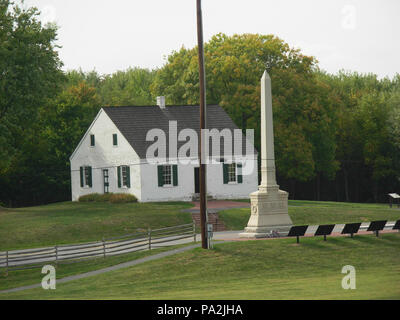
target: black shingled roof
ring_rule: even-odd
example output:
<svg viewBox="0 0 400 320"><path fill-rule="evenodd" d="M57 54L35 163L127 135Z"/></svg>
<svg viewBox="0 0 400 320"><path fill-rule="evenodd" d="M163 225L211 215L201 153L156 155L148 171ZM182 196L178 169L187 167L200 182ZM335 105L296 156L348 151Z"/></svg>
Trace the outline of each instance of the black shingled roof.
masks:
<svg viewBox="0 0 400 320"><path fill-rule="evenodd" d="M154 128L162 129L166 134L167 144L166 149L168 155L168 139L169 121L177 120L178 134L182 129L189 128L194 129L199 135L199 106L192 106L166 106L163 110L158 106L133 106L111 107L103 107L103 109L137 153L141 159L146 159L146 149L155 142L150 141L146 142L146 136L147 132ZM227 113L219 105L207 105L207 125L208 129L216 129L221 130L226 128L230 130L238 129ZM242 138L243 142L242 153L245 154L245 139ZM178 142L178 149L182 145L187 142ZM221 153L223 153L223 141L221 141ZM254 154L258 153L255 150Z"/></svg>

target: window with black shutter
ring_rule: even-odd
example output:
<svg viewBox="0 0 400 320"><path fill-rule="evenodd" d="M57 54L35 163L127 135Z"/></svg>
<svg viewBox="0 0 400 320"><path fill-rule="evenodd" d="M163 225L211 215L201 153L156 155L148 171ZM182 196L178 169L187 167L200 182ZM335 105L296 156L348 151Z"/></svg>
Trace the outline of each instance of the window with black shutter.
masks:
<svg viewBox="0 0 400 320"><path fill-rule="evenodd" d="M160 187L167 186L177 186L178 184L178 166L176 165L161 165L157 167L158 183L159 188Z"/></svg>
<svg viewBox="0 0 400 320"><path fill-rule="evenodd" d="M223 163L223 182L224 184L233 183L243 183L242 166L242 164L238 163L239 164L233 163Z"/></svg>
<svg viewBox="0 0 400 320"><path fill-rule="evenodd" d="M123 187L130 188L131 184L130 183L130 168L131 167L123 165L125 166L119 166L117 171L118 177L118 186L119 188Z"/></svg>
<svg viewBox="0 0 400 320"><path fill-rule="evenodd" d="M88 166L82 166L84 167L80 167L80 181L81 187L92 187L92 167Z"/></svg>

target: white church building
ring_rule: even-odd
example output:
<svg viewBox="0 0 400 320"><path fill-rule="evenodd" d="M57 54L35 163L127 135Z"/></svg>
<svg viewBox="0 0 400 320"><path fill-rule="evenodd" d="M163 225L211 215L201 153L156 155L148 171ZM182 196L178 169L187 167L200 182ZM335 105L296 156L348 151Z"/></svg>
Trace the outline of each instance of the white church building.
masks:
<svg viewBox="0 0 400 320"><path fill-rule="evenodd" d="M77 201L80 196L93 193L132 193L140 202L159 201L191 201L199 195L199 171L198 158L188 157L191 161L180 161L186 160L170 154L171 123L176 125L175 136L184 129L189 129L199 134L199 106L167 106L162 104L155 106L102 107L70 158L72 200ZM257 153L253 146L238 129L226 112L219 105L207 105L207 128L232 132L241 135L243 146L241 152L232 151L229 158L225 156L223 147L220 155L210 151L213 161L207 165L207 194L215 199L231 199L248 198L250 193L258 189ZM149 159L148 150L157 140L148 141L148 132L153 129L160 129L166 133L165 149L169 154L157 163ZM175 148L180 149L186 142L178 137ZM225 146L222 138L221 146Z"/></svg>

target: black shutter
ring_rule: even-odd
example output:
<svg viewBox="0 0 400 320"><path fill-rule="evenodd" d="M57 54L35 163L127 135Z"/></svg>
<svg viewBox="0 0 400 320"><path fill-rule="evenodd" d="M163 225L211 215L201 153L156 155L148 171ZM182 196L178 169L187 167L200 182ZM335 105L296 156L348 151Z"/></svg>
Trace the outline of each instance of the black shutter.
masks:
<svg viewBox="0 0 400 320"><path fill-rule="evenodd" d="M128 166L126 167L127 181L127 188L130 188L131 184L130 186L130 167Z"/></svg>
<svg viewBox="0 0 400 320"><path fill-rule="evenodd" d="M229 179L228 174L228 164L223 163L223 183L226 184L227 184Z"/></svg>
<svg viewBox="0 0 400 320"><path fill-rule="evenodd" d="M238 183L243 183L242 167L242 165L243 164L239 163L237 165L237 179Z"/></svg>
<svg viewBox="0 0 400 320"><path fill-rule="evenodd" d="M173 171L173 185L176 186L178 185L178 167L177 165L173 165L172 167Z"/></svg>
<svg viewBox="0 0 400 320"><path fill-rule="evenodd" d="M92 187L92 167L88 166L90 167L87 167L89 171L88 176L89 184L88 182L89 187Z"/></svg>
<svg viewBox="0 0 400 320"><path fill-rule="evenodd" d="M121 188L121 168L119 165L117 168L117 176L118 184L118 188Z"/></svg>
<svg viewBox="0 0 400 320"><path fill-rule="evenodd" d="M85 168L81 167L80 168L80 183L81 187L84 187L84 174L83 169Z"/></svg>
<svg viewBox="0 0 400 320"><path fill-rule="evenodd" d="M161 187L164 185L163 174L163 167L164 166L160 165L157 167L158 171L158 186Z"/></svg>

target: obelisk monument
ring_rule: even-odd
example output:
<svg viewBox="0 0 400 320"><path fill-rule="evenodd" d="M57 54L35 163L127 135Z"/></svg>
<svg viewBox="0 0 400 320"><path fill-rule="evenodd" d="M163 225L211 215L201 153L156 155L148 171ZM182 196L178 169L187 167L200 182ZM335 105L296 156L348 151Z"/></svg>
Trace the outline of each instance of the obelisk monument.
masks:
<svg viewBox="0 0 400 320"><path fill-rule="evenodd" d="M292 222L288 214L288 193L279 189L279 187L276 182L274 146L273 120L272 103L271 80L266 70L261 79L261 172L262 178L258 190L250 194L251 206L251 215L248 224L243 233L239 237L254 238L258 238L265 237L273 231L286 232L291 228Z"/></svg>

